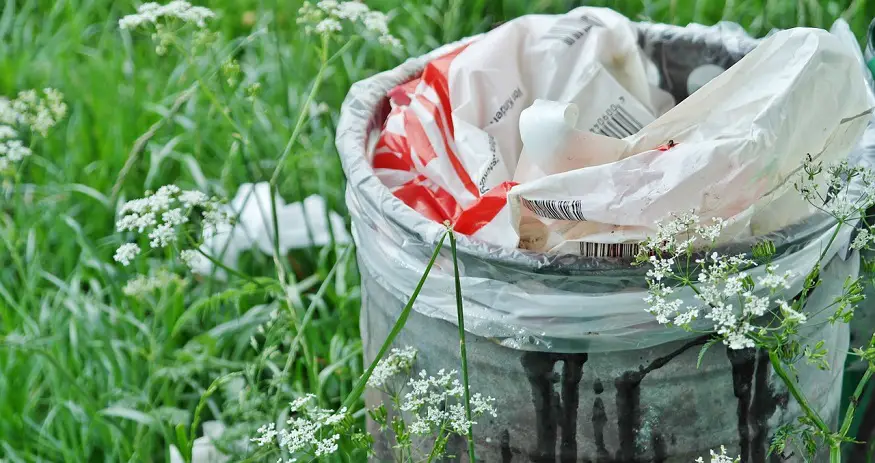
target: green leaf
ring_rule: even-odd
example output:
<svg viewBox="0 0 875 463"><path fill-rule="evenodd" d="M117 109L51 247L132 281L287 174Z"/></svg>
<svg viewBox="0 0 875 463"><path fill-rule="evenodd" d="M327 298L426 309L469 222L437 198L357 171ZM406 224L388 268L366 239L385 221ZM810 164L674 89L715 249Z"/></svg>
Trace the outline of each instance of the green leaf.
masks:
<svg viewBox="0 0 875 463"><path fill-rule="evenodd" d="M702 361L707 350L715 344L721 340L721 338L715 336L710 339L703 345L698 354L696 369L700 368Z"/></svg>
<svg viewBox="0 0 875 463"><path fill-rule="evenodd" d="M156 420L149 414L130 408L119 406L113 406L104 409L99 412L101 415L121 418L137 422L138 423L149 427L153 427L157 425Z"/></svg>
<svg viewBox="0 0 875 463"><path fill-rule="evenodd" d="M191 455L191 450L190 446L191 444L186 434L186 428L184 424L180 423L175 427L177 445L183 454L183 457L187 460L185 461L190 461Z"/></svg>

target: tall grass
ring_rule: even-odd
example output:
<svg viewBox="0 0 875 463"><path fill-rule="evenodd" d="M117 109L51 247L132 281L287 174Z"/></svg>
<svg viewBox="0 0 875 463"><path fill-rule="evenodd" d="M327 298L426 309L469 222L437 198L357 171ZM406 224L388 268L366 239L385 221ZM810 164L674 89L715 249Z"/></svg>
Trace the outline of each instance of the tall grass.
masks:
<svg viewBox="0 0 875 463"><path fill-rule="evenodd" d="M337 407L362 372L358 327L359 287L354 261L328 248L293 252L288 263L294 275L294 309L300 317L310 308L313 319L300 335L309 360L291 363L291 380L279 384L268 381L284 369L287 357L281 349L273 355L258 354L250 343L264 344L268 336L284 339L288 350L295 332L257 329L276 307L259 291L225 291L217 285L190 280L140 301L122 295L121 284L132 275L109 263L118 239L112 237L115 209L114 194L126 199L166 183L194 186L221 195L232 195L242 183L268 180L289 137L320 62L314 48L304 46L295 22L299 1L227 0L204 3L221 14L218 24L225 50L234 50L247 78L260 80L263 92L251 107L231 107L237 123L249 129L252 143L244 144L204 96L184 97L195 72L210 72L221 64L208 58L187 62L156 56L149 38L118 31L117 19L135 8L134 2L105 0L7 0L0 11L0 94L9 95L26 88L57 87L67 96L71 116L28 163L19 182L3 182L0 200L0 457L12 461L164 461L170 444L185 446L183 435L200 435L193 413L200 409L200 420L221 419L229 426L228 437L248 436L274 402L304 391L315 392L322 403ZM412 0L380 0L370 4L393 13L392 31L404 41L403 50L393 54L369 45L354 46L329 67L316 99L330 106L330 113L308 120L276 186L288 202L316 193L323 195L332 209L343 211L343 177L332 140L340 103L351 83L446 42L486 30L521 14L565 12L580 2L556 0ZM614 7L635 19L677 23L739 21L756 35L799 24L827 28L835 17L846 17L860 38L875 9L867 0L839 1L646 0L590 3ZM266 274L274 263L255 252L244 256L242 266L252 275ZM218 376L243 370L243 377L231 379L205 395ZM136 140L147 132L142 151L132 151ZM149 272L145 263L136 271Z"/></svg>

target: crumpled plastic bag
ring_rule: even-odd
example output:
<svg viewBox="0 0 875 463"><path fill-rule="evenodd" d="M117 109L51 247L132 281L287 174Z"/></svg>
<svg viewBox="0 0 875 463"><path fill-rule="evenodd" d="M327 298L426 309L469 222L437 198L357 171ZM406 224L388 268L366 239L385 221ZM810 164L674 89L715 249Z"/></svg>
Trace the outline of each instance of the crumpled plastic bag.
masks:
<svg viewBox="0 0 875 463"><path fill-rule="evenodd" d="M273 255L273 231L269 184L265 182L241 184L237 192L226 208L226 212L233 217L239 216L235 224L221 224L215 232L205 237L202 250L213 257L221 260L223 264L231 268L236 268L240 254L251 249L257 249L268 255ZM318 195L310 195L304 201L287 204L281 197L276 196L280 254L284 255L291 250L330 244L333 240L335 244L346 244L350 242L350 237L343 219L336 211L328 211L325 199ZM225 271L219 268L214 270L212 262L206 259L198 259L193 262L195 272L206 276L215 270L217 278L225 278Z"/></svg>
<svg viewBox="0 0 875 463"><path fill-rule="evenodd" d="M581 7L561 16L531 15L516 19L430 62L419 76L389 92L392 107L374 151L373 164L376 174L401 200L434 221L451 221L457 231L500 246L597 256L633 253L634 243L653 233L654 223L675 212L693 210L702 218L719 217L730 220L726 240L774 231L812 213L792 188L792 180L807 153L827 163L845 157L865 128L872 105L854 50L841 38L817 29L794 29L775 33L724 73L718 65L695 70L687 82L699 89L675 107L673 97L658 87L658 73L638 45L636 28L628 19L608 9Z"/></svg>

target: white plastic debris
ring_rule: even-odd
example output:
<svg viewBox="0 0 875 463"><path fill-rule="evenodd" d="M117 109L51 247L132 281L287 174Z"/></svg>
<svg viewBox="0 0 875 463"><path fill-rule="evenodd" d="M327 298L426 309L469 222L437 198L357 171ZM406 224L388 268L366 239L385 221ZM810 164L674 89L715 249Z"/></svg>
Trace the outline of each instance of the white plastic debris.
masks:
<svg viewBox="0 0 875 463"><path fill-rule="evenodd" d="M430 61L420 75L388 92L392 107L371 158L376 174L395 196L433 221L451 221L456 231L499 246L599 256L619 245L636 243L654 232L654 223L680 211L693 211L703 218L722 217L731 223L724 241L770 232L808 217L813 212L792 189L792 181L807 153L826 163L844 158L865 129L872 105L855 51L846 37L821 30L801 28L774 33L734 63L705 63L690 70L684 81L666 83L656 68L667 68L667 63L653 63L639 44L639 30L633 22L610 9L582 7L563 15L528 15L512 21L445 52ZM675 95L685 99L675 106Z"/></svg>
<svg viewBox="0 0 875 463"><path fill-rule="evenodd" d="M203 423L203 431L204 435L195 439L192 445L192 454L191 463L224 463L230 460L230 456L221 453L216 447L213 441L219 439L225 430L225 425L219 421L207 421ZM184 463L185 461L177 446L170 444L170 463Z"/></svg>
<svg viewBox="0 0 875 463"><path fill-rule="evenodd" d="M236 223L219 227L216 232L205 239L201 249L231 268L235 268L240 254L251 249L258 249L265 254L274 255L273 228L269 185L266 181L255 184L247 183L240 186L236 194L227 207L227 212L234 216L240 215ZM279 251L282 256L294 249L329 245L333 240L335 244L346 244L350 242L350 237L343 219L336 211L328 211L325 199L318 195L311 195L302 202L288 204L280 197L276 195L276 206L278 222ZM206 275L214 271L213 265L208 259L199 259L194 263L193 272ZM224 270L215 268L217 278L224 278Z"/></svg>

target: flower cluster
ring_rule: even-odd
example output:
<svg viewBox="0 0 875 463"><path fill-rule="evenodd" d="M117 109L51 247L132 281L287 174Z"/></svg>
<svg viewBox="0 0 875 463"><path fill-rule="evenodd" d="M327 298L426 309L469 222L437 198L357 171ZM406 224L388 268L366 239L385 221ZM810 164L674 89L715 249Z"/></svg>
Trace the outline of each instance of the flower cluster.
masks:
<svg viewBox="0 0 875 463"><path fill-rule="evenodd" d="M724 222L718 219L713 225L703 226L698 224L698 217L690 213L677 216L673 220L657 225L657 236L642 244L638 262L648 262L651 266L647 273L648 293L644 300L649 306L648 311L661 323L686 327L704 311L704 318L712 321L714 331L723 338L723 342L731 349L755 347L751 336L756 328L751 322L767 313L771 308L780 307L784 318L795 323L805 323L805 315L794 310L783 300L771 297L788 288L793 272L778 273L777 265L766 265L765 272L755 283L746 270L756 266L755 262L742 255L728 256L716 253L693 259L694 267L688 264L693 256L693 244L699 242L713 243L720 235ZM699 303L685 307L682 299L674 297L675 289L672 284L691 286ZM754 294L757 287L767 290L768 296ZM686 262L687 266L679 268L679 262Z"/></svg>
<svg viewBox="0 0 875 463"><path fill-rule="evenodd" d="M189 2L181 0L175 0L163 5L153 2L144 3L137 8L137 13L124 16L119 22L120 29L134 29L143 25L154 24L159 24L159 20L178 20L188 24L193 24L199 28L204 28L207 20L215 17L215 13L208 8L196 6L192 6Z"/></svg>
<svg viewBox="0 0 875 463"><path fill-rule="evenodd" d="M670 221L659 223L655 237L650 237L641 244L639 256L646 258L653 254L662 255L678 255L687 251L697 244L714 244L719 237L725 225L725 221L721 218L713 218L710 225L700 225L701 220L699 216L692 212L675 215Z"/></svg>
<svg viewBox="0 0 875 463"><path fill-rule="evenodd" d="M471 425L477 423L467 419L463 400L464 394L464 388L456 377L458 373L454 370L448 371L442 369L434 376L429 376L426 371L420 371L417 378L411 378L408 385L411 389L405 396L400 408L404 411L414 413L415 421L411 423L409 428L411 433L421 435L436 434L443 428L460 435L467 435ZM471 417L475 418L487 414L497 417L496 410L493 404L496 399L477 393L470 397Z"/></svg>
<svg viewBox="0 0 875 463"><path fill-rule="evenodd" d="M394 348L390 351L389 355L379 361L367 383L369 387L379 388L384 386L388 381L397 375L404 373L405 374L409 372L415 360L417 352L416 349L408 346L403 349Z"/></svg>
<svg viewBox="0 0 875 463"><path fill-rule="evenodd" d="M31 150L19 137L18 127L28 128L33 132L45 137L50 129L67 115L67 107L60 92L51 88L44 88L41 93L34 90L21 91L13 101L0 96L0 171L9 169L13 163L17 163L32 154Z"/></svg>
<svg viewBox="0 0 875 463"><path fill-rule="evenodd" d="M721 446L721 452L719 454L712 450L710 450L710 463L740 463L740 457L732 458L728 455L727 455L725 446ZM695 460L695 463L705 463L705 461L701 456Z"/></svg>
<svg viewBox="0 0 875 463"><path fill-rule="evenodd" d="M116 223L116 227L119 232L132 232L148 235L150 248L163 248L177 244L179 227L189 222L194 211L200 211L200 223L205 235L215 233L219 226L229 223L231 218L222 208L217 199L207 197L204 193L193 190L182 190L174 185L165 185L146 197L129 201L121 207L121 217ZM116 261L126 266L140 253L140 247L134 243L125 243L118 248L114 257ZM180 256L186 264L191 266L196 258L193 251L189 250Z"/></svg>
<svg viewBox="0 0 875 463"><path fill-rule="evenodd" d="M367 34L374 36L381 45L395 48L400 46L401 42L389 32L387 16L382 12L370 10L368 6L363 3L351 1L322 0L315 4L305 1L298 14L298 24L304 25L305 33L320 35L335 35L344 32L344 22L359 26L365 30Z"/></svg>
<svg viewBox="0 0 875 463"><path fill-rule="evenodd" d="M795 184L796 189L809 204L843 222L856 221L864 215L864 211L875 204L875 173L863 166L851 166L846 160L824 167L821 162L816 162L809 156L804 163L800 179ZM850 188L858 178L862 190L852 192Z"/></svg>
<svg viewBox="0 0 875 463"><path fill-rule="evenodd" d="M164 270L162 270L151 276L143 275L139 275L135 278L128 281L122 290L125 295L136 298L141 298L159 289L167 288L173 285L181 285L185 282L177 275Z"/></svg>
<svg viewBox="0 0 875 463"><path fill-rule="evenodd" d="M853 241L850 245L851 249L860 250L867 249L871 243L875 242L875 235L871 234L867 228L864 228L859 231L857 235Z"/></svg>
<svg viewBox="0 0 875 463"><path fill-rule="evenodd" d="M285 422L289 428L277 429L274 423L269 423L261 427L257 431L260 435L250 440L260 446L270 445L277 443L281 449L293 456L311 455L317 458L337 452L342 424L347 415L347 411L345 407L336 412L311 405L316 396L309 394L295 400L289 405L293 416Z"/></svg>

